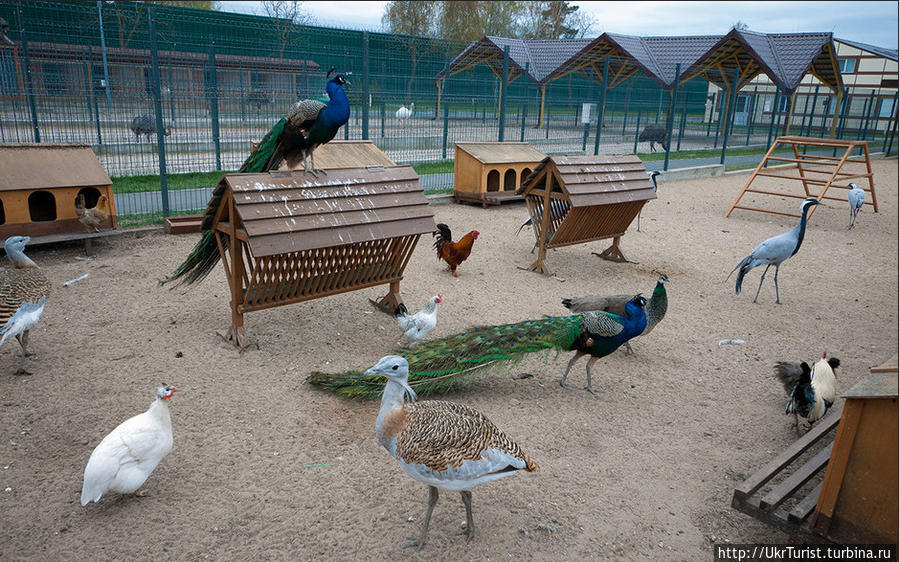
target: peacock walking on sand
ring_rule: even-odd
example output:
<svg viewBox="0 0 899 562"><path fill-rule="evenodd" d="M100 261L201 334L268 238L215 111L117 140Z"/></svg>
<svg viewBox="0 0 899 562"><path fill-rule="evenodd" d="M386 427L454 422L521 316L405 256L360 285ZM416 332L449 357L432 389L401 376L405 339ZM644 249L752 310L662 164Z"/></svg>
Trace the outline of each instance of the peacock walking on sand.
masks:
<svg viewBox="0 0 899 562"><path fill-rule="evenodd" d="M632 296L627 294L619 294L615 295L593 295L562 299L562 305L574 312L599 311L608 312L622 316L626 315L625 306ZM665 286L671 280L664 274L660 274L652 294L645 307L646 327L641 336L649 334L658 323L665 317L668 305L667 292ZM634 353L629 342L624 342L625 352L629 355Z"/></svg>
<svg viewBox="0 0 899 562"><path fill-rule="evenodd" d="M588 382L587 390L594 392L591 385L590 368L595 360L610 354L630 339L643 332L646 322L644 310L646 299L638 294L628 304L626 317L604 312L589 312L567 316L548 317L505 325L476 327L462 333L423 342L413 349L395 349L389 354L404 357L409 363L409 384L420 395L446 392L469 385L476 375L486 369L521 360L528 354L541 351L576 351L576 355L570 362L560 383L565 387L565 378L576 360L585 355L591 355L587 368ZM306 379L310 383L347 397L357 399L371 399L382 395L385 378L377 375L367 375L357 370L337 374L313 372Z"/></svg>
<svg viewBox="0 0 899 562"><path fill-rule="evenodd" d="M265 135L239 169L238 173L259 173L278 169L285 157L298 151L303 157L304 171L310 171L306 164L307 155L312 161L312 173L317 174L312 156L315 148L332 140L341 126L348 121L350 113L349 103L343 88L347 82L344 76L336 75L328 81L326 88L329 98L329 104L316 100L301 100L292 107L287 117L283 118ZM162 281L163 284L178 280L180 284L192 284L205 278L218 262L220 258L215 236L211 228L218 206L224 193L224 184L219 184L212 195L201 228L203 236L186 259L172 274Z"/></svg>

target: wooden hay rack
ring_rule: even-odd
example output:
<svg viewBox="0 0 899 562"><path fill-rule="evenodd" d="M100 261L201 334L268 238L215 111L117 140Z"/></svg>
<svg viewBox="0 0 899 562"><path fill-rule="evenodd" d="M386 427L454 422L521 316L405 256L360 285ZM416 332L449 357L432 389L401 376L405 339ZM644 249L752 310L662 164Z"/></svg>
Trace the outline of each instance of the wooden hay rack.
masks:
<svg viewBox="0 0 899 562"><path fill-rule="evenodd" d="M399 292L404 270L421 235L436 230L435 222L417 175L409 165L331 170L317 178L301 171L279 171L250 174L226 174L219 182L204 220L204 227L213 229L230 289L232 318L227 338L242 348L248 340L243 327L245 313L385 284L389 285L389 292L375 304L391 314L402 301Z"/></svg>
<svg viewBox="0 0 899 562"><path fill-rule="evenodd" d="M657 197L641 159L634 155L619 156L553 156L545 158L517 192L525 197L538 245L538 257L528 270L551 274L545 263L547 249L612 238L612 245L598 255L606 260L627 262L620 248L620 239L646 202Z"/></svg>
<svg viewBox="0 0 899 562"><path fill-rule="evenodd" d="M835 197L826 195L830 188L849 190L848 182L866 180L867 185L856 184L871 195L866 198L865 205L871 205L877 213L878 208L867 142L847 139L824 139L811 137L783 136L777 138L765 155L734 202L725 214L725 218L730 216L734 209L748 210L795 217L799 217L799 213L741 204L742 199L746 193L801 199L813 197L819 200L847 201L847 196ZM802 182L802 191L793 192L775 191L752 186L758 177L768 177ZM776 155L777 148L792 148L793 156ZM863 159L853 158L852 153L857 149L863 151ZM821 154L822 149L830 149L831 154ZM816 207L811 207L809 217L815 212Z"/></svg>

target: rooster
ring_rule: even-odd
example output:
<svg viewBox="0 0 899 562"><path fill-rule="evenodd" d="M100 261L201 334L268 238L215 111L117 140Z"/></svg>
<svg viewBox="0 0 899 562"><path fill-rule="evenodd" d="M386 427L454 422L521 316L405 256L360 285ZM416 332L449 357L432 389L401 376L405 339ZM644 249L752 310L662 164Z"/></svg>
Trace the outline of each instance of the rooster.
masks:
<svg viewBox="0 0 899 562"><path fill-rule="evenodd" d="M806 362L797 363L785 362L777 362L774 368L775 376L782 384L790 399L787 404L785 414L794 413L794 425L798 432L798 419L800 415L808 420L810 425L822 418L835 400L835 386L836 382L835 369L839 367L841 361L835 357L828 358L826 351L820 360L811 368Z"/></svg>
<svg viewBox="0 0 899 562"><path fill-rule="evenodd" d="M395 314L398 325L403 332L405 337L410 341L410 346L415 346L421 340L436 326L437 320L437 305L442 302L442 296L438 294L430 298L425 308L412 315L408 314L405 305L401 304L398 306Z"/></svg>
<svg viewBox="0 0 899 562"><path fill-rule="evenodd" d="M446 224L440 223L436 225L438 230L433 233L436 238L434 245L438 258L443 260L448 264L448 268L452 273L454 277L459 277L456 268L469 257L474 242L479 236L479 231L475 230L471 231L455 242L452 241L452 236L450 228Z"/></svg>
<svg viewBox="0 0 899 562"><path fill-rule="evenodd" d="M85 199L83 194L79 194L76 200L75 207L79 222L86 226L88 230L93 229L93 231L99 232L99 227L109 216L107 204L109 199L105 196L101 196L98 200L96 206L92 208L87 208L85 204Z"/></svg>

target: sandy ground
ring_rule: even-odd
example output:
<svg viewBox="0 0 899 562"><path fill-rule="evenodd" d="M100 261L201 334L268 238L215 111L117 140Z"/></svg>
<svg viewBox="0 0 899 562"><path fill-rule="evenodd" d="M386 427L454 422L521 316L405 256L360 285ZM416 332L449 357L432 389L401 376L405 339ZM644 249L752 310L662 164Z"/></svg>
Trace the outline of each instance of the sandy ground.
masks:
<svg viewBox="0 0 899 562"><path fill-rule="evenodd" d="M465 516L458 494L443 493L432 520L429 542L419 554L399 547L419 530L427 496L426 488L403 474L373 436L377 402L351 402L306 385L308 371L370 367L400 336L394 322L367 303L386 292L380 287L247 315L247 328L261 348L240 354L220 338L230 319L224 275L217 270L196 289L169 291L156 282L180 263L198 237L157 234L99 242L92 261L78 261L79 245L30 250L56 287L40 323L32 332L31 377L13 376L19 346L9 341L0 351L0 554L3 560L470 559L709 559L713 542L787 541L789 537L729 507L734 486L795 439L782 388L771 378L776 360L814 360L825 350L843 361L837 384L842 392L897 350L897 160L874 162L880 212L865 207L854 230L847 232L848 205L832 201L813 215L802 250L784 265L780 282L783 305L775 305L771 271L756 305L752 301L761 271L750 272L741 296L725 278L740 258L766 238L793 228L794 218L743 211L722 218L748 176L660 183L659 198L644 208L641 233L633 225L621 244L631 263L609 263L592 255L608 246L605 240L549 252L548 263L556 278L516 269L531 262L529 230L514 236L526 210L519 204L487 209L454 205L433 206L437 218L459 234L477 228L482 234L456 280L436 261L427 238L416 249L402 286L405 301L416 311L435 292L444 295L434 336L448 335L477 323L505 323L565 312L559 299L591 293L652 292L657 268L670 275L668 315L649 337L634 341L636 357L617 352L596 364L596 397L585 391L583 362L573 369L568 390L556 384L569 357L537 355L445 398L479 408L541 464L541 472L503 479L474 490L475 540L454 536ZM183 389L171 400L175 447L146 483L148 498L109 496L84 508L79 503L83 469L94 445L119 422L146 409L162 381ZM798 200L767 197L764 201L789 211L798 208ZM91 277L64 289L61 284L86 272ZM745 339L744 345L718 345L719 339Z"/></svg>

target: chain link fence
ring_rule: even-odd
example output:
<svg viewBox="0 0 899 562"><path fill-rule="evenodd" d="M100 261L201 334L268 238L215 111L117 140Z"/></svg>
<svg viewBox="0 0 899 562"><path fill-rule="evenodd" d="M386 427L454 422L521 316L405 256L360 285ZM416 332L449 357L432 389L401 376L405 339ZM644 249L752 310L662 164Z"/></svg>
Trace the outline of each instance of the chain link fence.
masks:
<svg viewBox="0 0 899 562"><path fill-rule="evenodd" d="M832 118L837 98L828 89L804 88L793 98L759 82L729 96L697 78L667 91L639 73L606 90L594 74L570 74L547 85L544 94L524 77L506 84L483 64L436 82L436 77L464 47L465 43L378 33L293 25L290 21L220 12L209 12L135 2L34 2L0 2L0 16L10 25L0 37L0 143L89 143L112 179L121 224L158 220L163 215L198 212L206 207L211 190L223 172L237 170L257 142L297 99L322 98L329 68L347 75L351 117L336 138L369 139L397 163L437 163L432 170L446 172L455 142L523 141L546 153L639 153L648 159L665 157L664 167L680 155L708 149L721 150L721 160L736 147L767 147L782 132L823 137L831 135L868 140L873 150L894 151L896 101L871 91L848 91L836 121ZM428 189L452 188L452 173L428 175L422 170L423 182Z"/></svg>

